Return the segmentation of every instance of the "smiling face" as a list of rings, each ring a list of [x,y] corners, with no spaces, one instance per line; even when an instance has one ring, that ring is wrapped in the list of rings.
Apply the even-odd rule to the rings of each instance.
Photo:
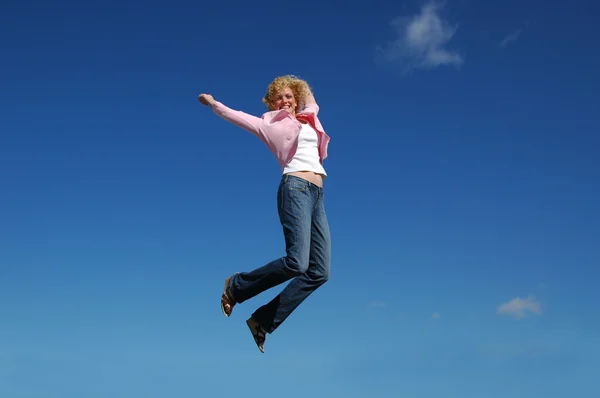
[[[272,104],[271,103],[272,110],[278,110],[285,109],[289,111],[290,113],[295,114],[297,103],[294,94],[293,90],[289,87],[285,87],[279,91],[275,93]]]
[[[278,111],[284,109],[288,110],[294,116],[301,111],[304,105],[305,99],[310,92],[308,84],[304,80],[292,75],[286,75],[275,78],[269,85],[266,93],[262,100],[270,111]]]

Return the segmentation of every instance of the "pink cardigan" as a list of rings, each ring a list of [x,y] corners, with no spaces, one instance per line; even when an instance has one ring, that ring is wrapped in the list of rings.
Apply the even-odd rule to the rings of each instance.
[[[231,109],[220,102],[216,101],[212,108],[215,114],[232,123],[254,134],[263,141],[276,157],[282,171],[285,166],[293,157],[296,151],[298,143],[297,139],[301,128],[301,123],[292,116],[288,110],[271,111],[264,113],[260,118],[240,111]],[[317,116],[320,107],[315,103],[306,104],[305,109],[296,114],[296,118],[307,122],[316,130],[319,138],[319,154],[321,164],[327,156],[327,151],[330,138],[325,132]]]

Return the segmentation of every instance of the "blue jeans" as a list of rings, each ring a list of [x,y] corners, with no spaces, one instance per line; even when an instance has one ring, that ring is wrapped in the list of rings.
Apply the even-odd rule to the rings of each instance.
[[[286,246],[286,255],[250,272],[235,273],[231,279],[229,292],[236,303],[241,303],[275,286],[292,279],[290,283],[272,300],[255,311],[252,316],[268,333],[272,333],[306,298],[328,280],[330,271],[331,244],[329,227],[324,207],[324,189],[297,176],[283,175],[277,192],[277,203],[280,221],[283,228]]]

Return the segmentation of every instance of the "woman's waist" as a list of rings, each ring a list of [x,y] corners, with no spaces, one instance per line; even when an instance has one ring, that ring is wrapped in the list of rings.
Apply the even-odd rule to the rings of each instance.
[[[315,185],[320,188],[322,188],[324,184],[325,175],[316,172],[310,171],[292,171],[284,174],[283,176],[284,180],[286,176],[290,176],[302,179],[311,183]]]

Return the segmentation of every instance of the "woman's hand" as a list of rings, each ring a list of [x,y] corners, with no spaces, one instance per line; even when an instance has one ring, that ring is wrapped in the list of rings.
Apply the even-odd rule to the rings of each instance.
[[[212,95],[208,94],[200,94],[198,97],[199,102],[204,105],[207,105],[212,107],[214,105],[215,101]]]

